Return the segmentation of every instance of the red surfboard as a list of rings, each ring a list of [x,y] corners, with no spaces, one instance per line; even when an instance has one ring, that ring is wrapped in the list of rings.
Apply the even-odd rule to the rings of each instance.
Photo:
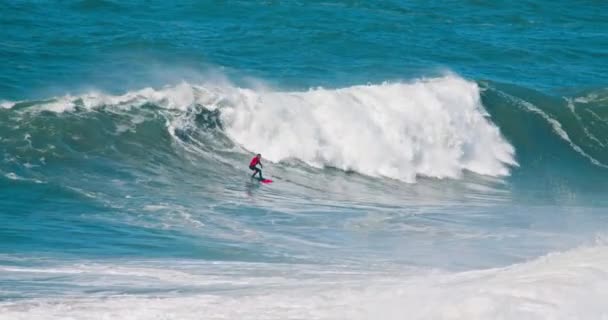
[[[267,184],[274,182],[273,181],[273,180],[268,179],[264,179],[259,181],[262,183]]]

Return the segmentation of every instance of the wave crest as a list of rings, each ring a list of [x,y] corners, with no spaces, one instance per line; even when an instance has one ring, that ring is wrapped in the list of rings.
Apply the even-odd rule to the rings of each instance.
[[[480,93],[477,84],[454,76],[417,81],[410,83],[387,83],[379,85],[357,86],[335,90],[318,88],[307,92],[258,92],[250,90],[242,90],[238,100],[222,110],[222,118],[227,134],[248,150],[261,153],[273,162],[294,158],[316,167],[328,166],[373,176],[387,177],[412,182],[419,176],[442,178],[459,178],[465,170],[485,175],[502,176],[509,174],[509,166],[517,165],[514,156],[515,150],[501,135],[497,127],[491,123],[480,101]]]

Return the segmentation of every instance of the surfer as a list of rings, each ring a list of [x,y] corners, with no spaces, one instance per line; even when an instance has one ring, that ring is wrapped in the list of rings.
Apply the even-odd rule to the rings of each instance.
[[[254,178],[256,174],[260,173],[259,174],[260,181],[261,180],[263,180],[262,173],[261,169],[257,167],[258,163],[262,169],[263,167],[263,166],[261,162],[261,154],[257,154],[251,161],[249,167],[250,169],[254,171],[252,178]]]

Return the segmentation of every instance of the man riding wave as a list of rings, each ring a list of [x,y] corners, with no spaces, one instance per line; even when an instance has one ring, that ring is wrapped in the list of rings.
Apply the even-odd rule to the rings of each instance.
[[[257,167],[258,163],[262,169],[263,167],[263,166],[261,162],[261,154],[257,154],[251,161],[249,167],[250,169],[254,171],[252,178],[254,178],[256,174],[259,174],[259,179],[262,180],[263,180],[262,173],[261,169]]]

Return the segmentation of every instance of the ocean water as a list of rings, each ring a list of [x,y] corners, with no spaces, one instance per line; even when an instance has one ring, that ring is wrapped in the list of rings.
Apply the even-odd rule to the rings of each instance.
[[[0,1],[0,319],[608,319],[608,80],[608,3],[604,1],[287,1],[4,1]],[[276,182],[264,186],[249,178],[248,160],[256,153],[263,153],[264,175]]]

